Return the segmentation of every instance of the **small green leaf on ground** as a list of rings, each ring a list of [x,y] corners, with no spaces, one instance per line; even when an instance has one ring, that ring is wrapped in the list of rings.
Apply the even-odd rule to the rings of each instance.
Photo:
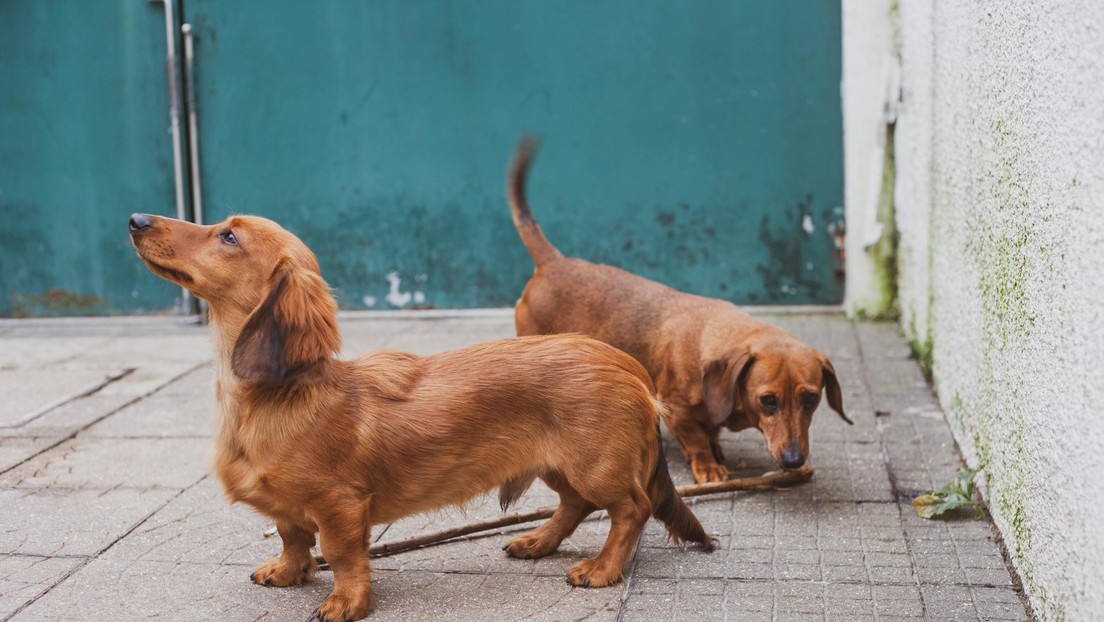
[[[917,514],[925,519],[929,519],[960,507],[970,506],[978,511],[978,519],[985,515],[980,505],[973,501],[974,485],[973,479],[978,471],[963,467],[955,478],[938,491],[929,492],[914,499],[912,503]]]

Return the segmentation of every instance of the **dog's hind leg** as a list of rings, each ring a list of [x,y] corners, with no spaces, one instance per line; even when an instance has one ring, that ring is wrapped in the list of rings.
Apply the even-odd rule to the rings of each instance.
[[[573,585],[584,587],[602,587],[619,583],[623,578],[623,569],[633,549],[640,537],[645,524],[651,513],[651,505],[646,494],[639,484],[633,482],[627,494],[621,496],[605,507],[610,516],[611,526],[607,539],[598,555],[575,564],[568,572],[568,582]]]
[[[565,538],[571,535],[583,519],[598,508],[585,500],[567,481],[563,476],[557,473],[542,475],[542,480],[560,495],[560,504],[551,518],[538,528],[510,541],[502,548],[512,557],[530,559],[546,556],[555,551]]]

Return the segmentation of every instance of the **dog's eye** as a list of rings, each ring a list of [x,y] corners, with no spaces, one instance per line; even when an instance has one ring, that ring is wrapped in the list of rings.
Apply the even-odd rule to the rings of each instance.
[[[760,403],[765,410],[769,412],[773,412],[777,410],[778,406],[778,400],[776,396],[772,394],[765,394],[760,397]]]
[[[227,230],[219,233],[219,237],[223,243],[232,246],[238,246],[238,242],[235,235],[232,231]]]
[[[812,393],[804,393],[801,399],[802,405],[805,410],[814,410],[819,402],[820,394]]]

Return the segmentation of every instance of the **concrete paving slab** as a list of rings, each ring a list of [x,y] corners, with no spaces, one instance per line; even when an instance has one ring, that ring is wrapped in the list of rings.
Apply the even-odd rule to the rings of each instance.
[[[187,373],[175,379],[170,383],[159,389],[147,399],[176,398],[190,400],[204,400],[214,407],[215,401],[215,377],[212,363],[208,362],[198,366]]]
[[[48,557],[28,555],[0,555],[0,616],[8,616],[48,591],[69,573],[85,561],[81,558]]]
[[[405,572],[380,572],[374,585],[376,602],[369,619],[382,621],[443,620],[499,621],[504,620],[564,621],[575,620],[610,621],[616,620],[622,592],[621,586],[597,589],[573,588],[561,577],[496,574],[484,575]]]
[[[0,472],[8,470],[24,462],[54,444],[58,443],[61,439],[48,437],[0,437]]]
[[[0,406],[0,434],[8,428],[24,426],[29,419],[41,417],[52,408],[85,394],[141,396],[158,388],[182,373],[211,357],[210,347],[199,340],[195,331],[182,334],[137,337],[120,341],[102,337],[8,338],[0,358],[0,391],[6,398]]]
[[[102,558],[112,560],[169,562],[185,564],[230,564],[243,567],[245,577],[259,564],[280,553],[281,547],[279,537],[265,538],[263,533],[271,523],[251,508],[242,504],[229,505],[216,478],[210,476],[181,494],[104,553]]]
[[[86,489],[107,490],[122,488],[142,489],[165,488],[178,491],[194,484],[208,471],[206,465],[193,457],[206,455],[211,442],[204,438],[126,439],[79,437],[63,443],[7,472],[0,476],[0,487],[12,489],[29,489],[54,488],[80,490]]]
[[[233,565],[200,564],[96,559],[81,568],[66,580],[10,619],[24,622],[37,621],[133,621],[155,619],[244,622],[262,619],[303,622],[333,587],[328,577],[312,585],[286,589],[273,589],[257,586],[248,581],[248,569]]]
[[[215,430],[216,416],[213,372],[205,365],[188,372],[176,381],[145,399],[132,403],[110,417],[97,423],[81,433],[82,437],[150,438],[192,437],[211,438]]]
[[[108,370],[93,368],[60,370],[53,369],[22,369],[0,370],[0,393],[5,397],[0,404],[0,432],[10,428],[16,428],[26,424],[65,402],[99,390],[111,381],[112,377],[119,374],[121,370]]]
[[[213,352],[207,329],[203,327],[197,327],[184,331],[173,331],[162,334],[148,334],[114,339],[92,351],[87,352],[73,361],[78,362],[98,363],[119,360],[134,361],[139,367],[156,363],[174,363],[187,366],[211,359]]]
[[[69,335],[64,338],[60,335],[51,335],[52,331],[33,330],[29,325],[11,322],[4,336],[4,347],[0,349],[0,371],[44,368],[69,361],[84,353],[90,352],[111,342],[112,338],[97,331],[90,332],[86,330],[76,335]]]
[[[343,343],[342,356],[353,357],[381,348],[402,350],[420,354],[427,354],[455,349],[481,342],[512,337],[516,334],[512,315],[498,315],[493,317],[455,318],[448,317],[436,320],[422,320],[400,319],[374,320],[370,318],[347,320],[341,324]]]
[[[96,555],[139,524],[179,493],[174,490],[158,489],[142,490],[126,489],[104,490],[42,489],[0,489],[0,554],[32,555],[49,557],[82,556]]]
[[[227,565],[95,560],[16,616],[13,621],[128,621],[167,617],[182,620],[257,621],[304,621],[332,588],[332,577],[323,575],[313,584],[291,588],[265,588],[250,583],[243,568]],[[618,588],[588,590],[573,588],[558,578],[506,575],[478,575],[457,573],[389,572],[378,572],[373,582],[374,604],[369,619],[382,621],[439,620],[615,620],[621,592]]]
[[[758,621],[774,621],[775,595],[772,582],[760,581],[706,581],[639,578],[632,581],[623,612],[623,620],[665,620],[685,622],[714,619],[724,619]]]
[[[48,411],[32,421],[17,427],[7,428],[0,428],[0,438],[50,438],[64,440],[137,399],[132,396],[95,394],[71,401]]]

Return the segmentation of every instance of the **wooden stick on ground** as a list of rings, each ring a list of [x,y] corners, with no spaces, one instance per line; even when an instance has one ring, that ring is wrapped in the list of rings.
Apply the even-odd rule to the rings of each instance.
[[[382,557],[441,543],[463,536],[541,520],[551,517],[556,507],[545,507],[526,513],[516,513],[495,519],[480,521],[424,535],[412,537],[402,540],[374,545],[370,549],[370,557]],[[786,471],[772,471],[760,476],[730,479],[725,481],[680,486],[675,489],[681,497],[686,498],[735,491],[752,491],[772,489],[780,489],[807,482],[813,477],[814,470],[807,466],[796,470]],[[322,556],[314,556],[321,570],[328,570],[329,566]]]
[[[806,466],[795,470],[777,471],[768,472],[761,476],[734,478],[720,482],[684,485],[676,488],[679,495],[684,498],[734,491],[749,491],[787,488],[794,485],[808,482],[812,477],[815,471],[810,467]]]
[[[545,507],[526,513],[517,513],[495,519],[477,522],[402,540],[374,545],[370,549],[370,557],[378,557],[387,556],[443,542],[474,533],[488,531],[549,518],[553,513],[556,507]],[[720,482],[685,485],[676,489],[681,497],[692,497],[734,491],[749,491],[784,488],[809,481],[812,477],[814,472],[810,466],[791,471],[773,471],[757,477],[735,478]],[[328,569],[323,558],[319,556],[315,558],[324,569]]]

